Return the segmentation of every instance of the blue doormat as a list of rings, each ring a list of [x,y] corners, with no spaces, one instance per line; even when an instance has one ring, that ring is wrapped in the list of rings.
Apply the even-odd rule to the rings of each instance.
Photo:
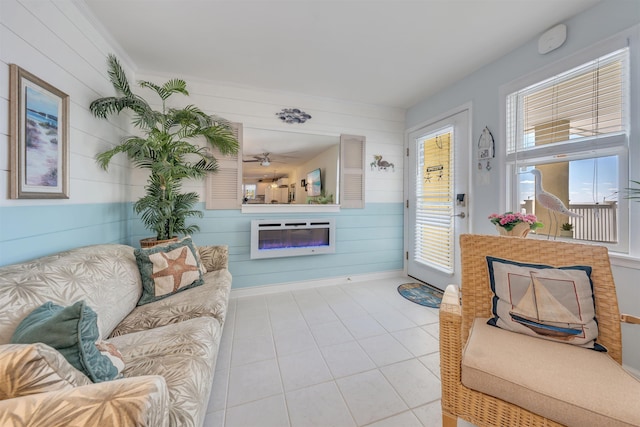
[[[398,286],[398,292],[405,298],[417,304],[434,308],[439,308],[443,294],[443,292],[432,287],[416,282],[409,283],[406,283]]]

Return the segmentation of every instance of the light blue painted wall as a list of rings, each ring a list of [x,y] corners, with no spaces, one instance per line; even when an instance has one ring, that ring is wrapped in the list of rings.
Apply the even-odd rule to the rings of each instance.
[[[230,271],[233,276],[233,288],[243,288],[256,286],[396,270],[403,269],[403,203],[368,203],[364,209],[344,209],[337,213],[325,214],[304,214],[286,215],[286,219],[307,218],[336,218],[336,254],[329,254],[270,259],[250,260],[250,224],[253,219],[283,218],[280,214],[241,214],[239,210],[204,211],[204,218],[192,221],[200,226],[201,231],[192,237],[197,245],[207,245],[224,244],[229,245],[230,258],[229,265]],[[137,243],[139,239],[150,236],[138,220],[134,220],[132,230],[132,240]],[[198,208],[205,209],[202,204]]]
[[[86,245],[106,243],[129,243],[130,219],[132,208],[131,203],[108,203],[106,204],[88,204],[76,205],[0,207],[0,266],[24,261],[64,250]]]

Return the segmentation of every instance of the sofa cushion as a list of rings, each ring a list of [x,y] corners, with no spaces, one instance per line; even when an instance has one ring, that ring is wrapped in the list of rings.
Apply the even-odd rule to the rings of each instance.
[[[628,373],[606,353],[592,351],[576,346],[571,346],[503,330],[486,324],[486,319],[475,319],[462,356],[462,383],[467,387],[509,402],[562,424],[570,426],[640,426],[640,414],[636,399],[640,394],[640,382]]]
[[[489,323],[504,329],[545,339],[601,350],[605,348],[594,343],[599,333],[596,320],[591,278],[591,266],[571,266],[556,268],[545,265],[521,263],[488,256],[487,261],[491,288],[494,294],[492,311],[494,316]]]
[[[135,254],[143,286],[143,293],[137,305],[142,305],[165,298],[176,293],[203,284],[198,256],[190,238],[186,238],[175,243],[155,246],[147,249],[135,249]]]
[[[68,307],[64,307],[48,302],[33,311],[18,325],[11,340],[15,344],[29,344],[39,342],[46,344],[59,351],[71,365],[85,374],[94,382],[100,382],[113,379],[118,375],[118,371],[109,358],[101,354],[96,345],[99,337],[96,314],[84,301],[80,301]]]
[[[167,325],[202,316],[215,317],[222,326],[225,319],[232,278],[228,270],[224,269],[208,273],[203,276],[204,284],[174,295],[169,298],[136,307],[113,331],[112,337]]]
[[[78,386],[87,385],[92,383],[88,377],[74,367],[57,351],[46,344],[35,343],[33,344],[10,344],[0,345],[0,391],[0,400],[9,399],[39,393],[71,389]]]
[[[228,247],[225,245],[221,245],[217,246],[201,246],[196,248],[202,264],[208,273],[209,272],[228,268]]]
[[[48,301],[64,306],[68,306],[79,300],[84,300],[98,314],[98,325],[101,337],[108,337],[112,331],[134,308],[141,294],[141,282],[132,247],[123,245],[108,244],[83,247],[44,257],[28,262],[7,266],[0,268],[0,306],[10,308],[0,311],[0,344],[9,343],[15,329],[20,322],[33,310]]]
[[[210,317],[201,317],[150,330],[122,335],[108,340],[122,351],[126,366],[123,373],[125,377],[134,377],[142,375],[161,375],[166,379],[170,400],[170,426],[202,426],[211,389],[221,332],[220,322]]]

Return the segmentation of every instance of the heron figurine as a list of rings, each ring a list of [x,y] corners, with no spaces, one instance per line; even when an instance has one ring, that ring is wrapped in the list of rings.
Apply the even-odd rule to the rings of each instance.
[[[554,222],[555,220],[555,229],[554,240],[557,236],[558,232],[558,226],[556,212],[571,217],[581,217],[581,215],[571,212],[565,205],[562,200],[553,194],[545,191],[542,186],[542,172],[538,169],[533,168],[530,172],[535,176],[535,186],[536,200],[544,207],[550,211],[550,222],[551,222],[549,230],[551,231]],[[548,234],[549,239],[550,234]]]

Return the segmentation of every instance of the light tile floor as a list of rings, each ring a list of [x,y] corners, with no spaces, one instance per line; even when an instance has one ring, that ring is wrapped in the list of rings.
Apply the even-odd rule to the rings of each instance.
[[[212,393],[204,427],[316,427],[367,426],[384,427],[441,426],[437,309],[423,307],[408,301],[398,294],[396,286],[412,280],[405,277],[388,279],[231,299],[218,357]],[[471,425],[459,420],[459,426]]]

